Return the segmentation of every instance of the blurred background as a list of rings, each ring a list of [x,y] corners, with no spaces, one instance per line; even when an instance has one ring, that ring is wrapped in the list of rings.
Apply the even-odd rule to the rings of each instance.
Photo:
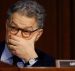
[[[75,0],[33,0],[38,2],[42,5],[43,5],[46,10],[47,15],[46,18],[45,23],[44,32],[42,36],[39,40],[36,45],[38,46],[36,47],[39,47],[44,51],[50,55],[54,56],[57,59],[75,59]],[[4,41],[5,39],[5,27],[6,17],[6,13],[8,9],[11,5],[12,4],[17,1],[19,0],[1,0],[0,3],[0,42]]]

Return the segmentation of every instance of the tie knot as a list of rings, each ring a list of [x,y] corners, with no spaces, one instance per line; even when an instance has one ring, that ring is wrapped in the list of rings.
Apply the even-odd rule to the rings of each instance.
[[[24,62],[22,61],[18,62],[17,61],[17,65],[19,68],[23,68],[24,66]]]
[[[20,68],[23,68],[24,67],[24,63],[22,59],[18,58],[17,56],[13,56],[13,65],[15,65]]]

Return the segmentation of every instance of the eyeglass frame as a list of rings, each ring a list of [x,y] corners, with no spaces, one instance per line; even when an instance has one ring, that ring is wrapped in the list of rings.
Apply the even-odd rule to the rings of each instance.
[[[17,28],[14,27],[8,24],[7,23],[7,27],[13,29],[14,30],[15,28],[16,32],[14,35],[16,35],[19,31],[20,29],[21,31],[21,33],[24,38],[25,36],[24,37],[23,32],[28,32],[29,34],[29,36],[34,32],[42,28],[38,28],[32,31],[27,30],[29,31],[27,31],[23,29]],[[10,29],[10,31],[11,31],[11,30]]]

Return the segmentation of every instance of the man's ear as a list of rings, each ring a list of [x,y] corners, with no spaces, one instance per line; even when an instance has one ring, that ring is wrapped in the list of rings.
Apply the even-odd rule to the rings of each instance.
[[[36,37],[35,41],[39,41],[38,40],[41,36],[43,33],[43,29],[39,29],[38,32],[37,36]]]

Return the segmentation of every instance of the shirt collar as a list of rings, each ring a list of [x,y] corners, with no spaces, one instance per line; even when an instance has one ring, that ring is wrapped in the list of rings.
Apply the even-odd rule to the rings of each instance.
[[[6,60],[13,56],[7,47],[6,43],[5,45],[5,48],[1,56],[1,60]]]

